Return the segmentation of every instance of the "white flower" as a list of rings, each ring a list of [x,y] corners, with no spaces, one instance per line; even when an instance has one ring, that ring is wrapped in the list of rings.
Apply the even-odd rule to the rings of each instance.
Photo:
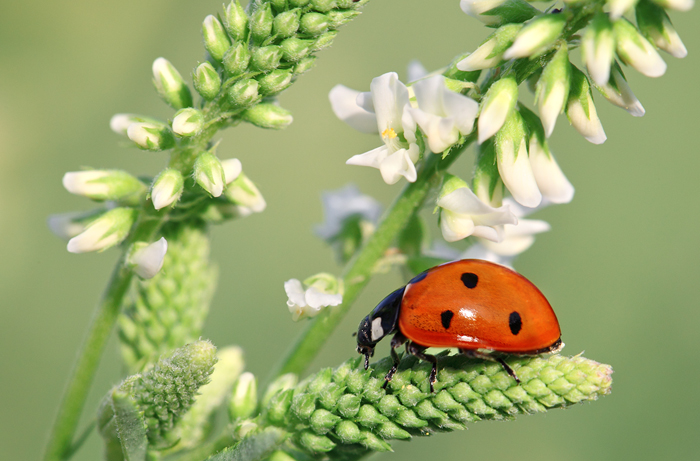
[[[566,23],[566,18],[560,14],[548,14],[535,19],[530,22],[519,32],[512,45],[504,52],[503,57],[506,60],[517,58],[529,57],[535,54],[540,54],[553,44],[561,33]]]
[[[517,34],[523,28],[522,24],[506,24],[498,29],[492,34],[472,53],[457,63],[456,66],[459,70],[466,71],[472,71],[485,69],[494,67],[502,61],[504,51],[511,45]]]
[[[620,18],[638,2],[638,0],[607,0],[607,4],[610,10],[609,14],[611,20],[616,20]]]
[[[490,87],[481,105],[481,111],[478,121],[478,141],[480,145],[499,131],[508,116],[513,110],[517,102],[518,94],[518,86],[514,77],[509,76],[500,79]]]
[[[494,241],[501,241],[503,237],[503,224],[517,224],[517,219],[506,205],[495,209],[482,201],[467,187],[463,186],[446,194],[437,200],[437,205],[441,208],[440,225],[443,237],[446,241],[451,242],[463,239],[471,235],[488,239]]]
[[[315,233],[320,237],[327,240],[336,236],[342,229],[345,220],[350,217],[358,215],[369,222],[376,223],[381,215],[382,207],[380,203],[370,196],[361,194],[357,186],[351,184],[339,189],[332,191],[324,192],[322,198],[324,212],[325,222],[321,225],[316,226]]]
[[[337,279],[331,275],[322,273],[307,279],[304,283],[308,288],[304,289],[301,282],[296,279],[290,279],[283,284],[288,298],[287,305],[294,321],[309,317],[313,317],[319,314],[325,307],[332,306],[336,306],[342,303],[342,289],[339,287]]]
[[[98,196],[104,196],[110,193],[110,187],[108,182],[99,180],[109,176],[111,171],[105,170],[87,170],[89,171],[69,172],[65,173],[62,182],[65,189],[72,194],[89,197]]]
[[[178,170],[167,168],[161,172],[155,180],[151,189],[151,199],[155,209],[159,210],[174,203],[179,200],[184,188],[184,179],[182,175]]]
[[[172,123],[172,131],[178,135],[184,137],[190,137],[200,132],[204,124],[204,120],[201,112],[192,108],[186,108],[180,110],[176,113]]]
[[[158,92],[166,102],[176,109],[191,106],[192,100],[190,92],[181,75],[167,59],[160,57],[153,62],[152,69],[154,79],[154,83]]]
[[[221,160],[221,164],[224,171],[224,175],[226,184],[228,184],[235,180],[241,174],[242,170],[242,165],[239,159],[233,158],[229,159]]]
[[[197,183],[205,190],[214,197],[218,197],[222,194],[225,185],[224,170],[218,158],[210,152],[204,152],[197,157],[194,166],[194,177]]]
[[[121,135],[126,135],[128,127],[133,123],[137,121],[140,121],[140,117],[134,114],[119,113],[114,115],[110,120],[110,129],[114,132]]]
[[[575,190],[558,165],[553,155],[549,151],[548,147],[542,145],[536,136],[531,136],[529,144],[529,160],[535,181],[544,201],[558,204],[565,203],[569,203],[573,198]]]
[[[536,100],[538,105],[538,109],[546,137],[551,136],[557,119],[563,108],[569,94],[571,74],[571,66],[569,60],[568,49],[564,43],[560,48],[544,69],[541,76],[538,80],[536,86]]]
[[[634,68],[641,73],[649,77],[659,77],[665,73],[667,67],[666,64],[650,42],[639,33],[636,27],[623,18],[614,22],[613,26],[616,40],[617,52],[621,59],[627,64]]]
[[[426,77],[428,73],[427,69],[423,66],[421,62],[417,60],[413,60],[408,64],[407,71],[407,82],[413,82]]]
[[[694,4],[694,0],[659,0],[655,2],[663,7],[679,11],[688,11],[693,8]]]
[[[549,231],[551,227],[547,222],[540,220],[523,219],[523,217],[533,212],[535,209],[522,207],[513,201],[508,199],[504,199],[504,205],[510,206],[511,210],[518,218],[518,223],[514,225],[509,224],[504,226],[504,236],[502,241],[497,243],[484,239],[480,239],[479,242],[484,248],[500,256],[510,257],[514,257],[527,250],[534,243],[536,234]]]
[[[98,209],[85,212],[72,212],[50,215],[47,221],[48,226],[52,233],[61,238],[68,240],[78,235],[84,231],[89,223],[93,221],[106,210]]]
[[[125,239],[135,219],[135,210],[128,208],[114,208],[99,217],[86,226],[84,231],[70,240],[67,246],[67,250],[72,253],[80,253],[104,250],[119,243]]]
[[[167,127],[157,123],[145,122],[136,122],[129,125],[127,129],[127,135],[139,148],[156,151],[166,149],[172,145],[172,135]]]
[[[501,142],[497,142],[497,164],[499,173],[506,187],[510,192],[516,201],[528,207],[535,207],[541,202],[542,196],[537,184],[528,155],[528,148],[525,137],[518,139],[505,139]]]
[[[593,99],[591,94],[589,82],[584,74],[574,66],[572,66],[572,80],[570,92],[566,108],[566,114],[572,126],[591,143],[598,144],[602,144],[607,138],[597,113]]]
[[[687,50],[680,37],[663,8],[652,2],[643,2],[637,6],[636,11],[637,26],[644,36],[645,36],[655,45],[659,48],[678,58],[684,58],[687,54]]]
[[[415,135],[416,125],[409,112],[409,98],[408,89],[399,81],[396,73],[388,73],[373,79],[370,93],[358,93],[339,84],[331,90],[329,96],[332,107],[337,116],[354,128],[367,133],[380,133],[384,145],[363,154],[353,156],[346,163],[352,165],[368,166],[379,169],[385,182],[393,185],[403,176],[410,182],[414,182],[417,176],[415,164],[420,154]]]
[[[460,134],[467,135],[472,131],[476,114],[478,110],[478,104],[472,99],[447,89],[444,76],[439,75],[416,82],[413,87],[419,108],[409,109],[413,118],[428,138],[428,146],[433,153],[440,153],[458,141]]]
[[[613,61],[615,50],[615,39],[611,22],[604,14],[597,15],[584,33],[581,44],[582,46],[583,59],[590,74],[594,82],[600,85],[605,84],[609,80],[610,70]]]
[[[632,115],[639,118],[645,114],[645,109],[630,88],[617,63],[613,68],[611,72],[610,80],[603,85],[598,85],[597,88],[606,99],[613,104],[626,110]]]
[[[135,273],[143,279],[149,279],[155,276],[163,266],[164,258],[167,252],[167,240],[162,236],[159,240],[150,244],[145,244],[145,242],[139,242],[143,245],[136,245],[129,258],[129,262]]]
[[[266,206],[266,201],[256,186],[242,171],[235,180],[231,182],[225,191],[224,196],[234,207],[234,213],[242,217],[248,216],[253,213],[259,213],[265,210]]]

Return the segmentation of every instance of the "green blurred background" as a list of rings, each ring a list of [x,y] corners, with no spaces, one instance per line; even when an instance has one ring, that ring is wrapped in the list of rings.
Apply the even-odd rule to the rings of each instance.
[[[573,203],[541,211],[536,217],[548,220],[553,228],[516,262],[516,268],[536,283],[549,298],[560,319],[567,354],[580,353],[615,366],[613,393],[597,402],[504,423],[478,423],[463,432],[393,444],[397,453],[380,457],[406,460],[483,458],[531,460],[636,459],[696,460],[700,372],[697,365],[700,312],[697,179],[700,166],[698,149],[700,38],[696,12],[671,15],[691,54],[682,61],[665,56],[670,68],[661,79],[648,79],[629,69],[629,81],[648,112],[640,120],[596,97],[608,139],[601,147],[587,143],[561,117],[551,143],[561,166],[577,189]],[[151,62],[160,55],[169,59],[185,76],[202,55],[200,24],[205,15],[219,11],[220,3],[155,0],[19,2],[1,0],[0,5],[0,291],[0,458],[12,460],[39,458],[63,388],[92,311],[118,253],[71,255],[45,225],[48,214],[90,208],[87,200],[69,195],[61,186],[62,173],[83,167],[123,168],[137,174],[154,174],[164,165],[164,155],[123,148],[107,126],[112,113],[133,112],[168,118],[173,113],[160,101],[151,85]],[[213,229],[213,256],[222,271],[205,335],[218,345],[241,344],[246,350],[248,369],[263,378],[304,326],[290,321],[282,282],[321,271],[340,272],[329,248],[310,232],[322,219],[320,192],[352,182],[388,205],[401,187],[385,185],[376,170],[345,166],[345,159],[376,146],[377,138],[356,133],[333,116],[326,95],[336,82],[365,91],[372,77],[391,70],[405,77],[406,63],[418,58],[431,70],[443,66],[457,54],[474,49],[488,32],[481,24],[460,12],[458,0],[373,0],[360,18],[342,29],[333,47],[320,55],[319,65],[279,99],[295,115],[295,123],[282,133],[242,126],[225,134],[218,154],[239,159],[267,198],[266,212]],[[351,331],[374,304],[402,282],[397,274],[376,277],[311,368],[334,365],[355,354]],[[121,377],[116,341],[112,337],[90,396],[84,420],[90,418],[101,395]],[[99,460],[101,443],[94,434],[75,460]],[[472,166],[466,158],[454,170],[466,177]]]

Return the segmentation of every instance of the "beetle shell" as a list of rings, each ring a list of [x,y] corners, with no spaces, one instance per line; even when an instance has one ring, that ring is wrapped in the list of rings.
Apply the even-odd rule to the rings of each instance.
[[[435,267],[417,276],[406,286],[401,303],[398,321],[398,330],[409,340],[426,347],[454,347],[467,350],[484,349],[517,354],[534,354],[548,350],[559,341],[561,334],[558,321],[547,299],[531,282],[519,274],[503,266],[480,260],[461,260]]]

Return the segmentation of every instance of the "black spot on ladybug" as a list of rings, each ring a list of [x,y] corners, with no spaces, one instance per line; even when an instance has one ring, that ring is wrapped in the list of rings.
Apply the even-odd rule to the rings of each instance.
[[[445,329],[449,329],[451,323],[452,317],[453,319],[454,314],[452,311],[448,310],[441,313],[441,320],[442,324]]]
[[[468,288],[472,289],[476,287],[478,282],[478,277],[476,274],[472,273],[464,273],[461,275],[461,279],[464,285]]]
[[[410,280],[409,284],[413,284],[417,283],[421,281],[427,276],[427,272],[422,272]]]
[[[517,335],[521,329],[522,327],[522,320],[519,313],[515,311],[509,315],[509,326],[511,331],[513,335]]]

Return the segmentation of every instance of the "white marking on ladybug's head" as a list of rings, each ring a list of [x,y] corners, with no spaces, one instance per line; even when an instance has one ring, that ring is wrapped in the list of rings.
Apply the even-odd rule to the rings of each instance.
[[[381,322],[382,321],[381,317],[376,317],[372,322],[371,337],[372,341],[377,341],[383,337],[384,335],[384,331],[382,327]]]

